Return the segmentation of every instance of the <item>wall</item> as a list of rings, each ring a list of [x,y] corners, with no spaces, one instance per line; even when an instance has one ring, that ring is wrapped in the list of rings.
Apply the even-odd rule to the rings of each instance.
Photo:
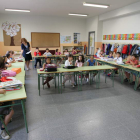
[[[138,14],[129,15],[124,17],[121,17],[117,18],[104,21],[103,22],[103,35],[119,34],[123,34],[136,33],[140,33],[140,29],[139,25],[140,21],[140,13],[136,13]],[[139,43],[140,45],[140,41],[130,40],[108,40],[110,41],[106,40],[101,40],[104,42],[111,42],[109,43],[113,42],[126,43]]]
[[[86,19],[78,18],[71,18],[55,17],[37,16],[29,16],[21,15],[23,16],[15,15],[0,15],[0,24],[1,26],[3,22],[7,21],[12,22],[16,22],[19,24],[21,24],[21,32],[22,32],[21,36],[26,38],[30,43],[31,41],[31,32],[58,32],[62,35],[71,35],[73,42],[73,34],[74,32],[81,33],[81,42],[82,40],[83,44],[88,42],[87,41],[85,38],[86,35],[85,34],[86,28],[85,30],[86,23]],[[3,39],[3,32],[1,28],[0,29],[0,54],[3,55],[4,55],[7,50],[14,50],[18,51],[20,50],[20,46],[4,46]],[[73,43],[69,44],[68,45],[73,45]],[[62,45],[66,45],[68,44],[60,44]],[[53,50],[57,48],[52,48]],[[31,50],[34,51],[34,49]]]

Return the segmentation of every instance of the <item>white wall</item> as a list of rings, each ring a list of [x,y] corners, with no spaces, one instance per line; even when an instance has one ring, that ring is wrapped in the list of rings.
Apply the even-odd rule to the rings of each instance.
[[[15,15],[0,15],[0,25],[1,27],[2,23],[6,21],[11,22],[16,22],[19,24],[21,24],[21,29],[22,37],[28,38],[26,39],[29,41],[31,41],[31,32],[58,32],[62,35],[71,35],[72,37],[72,42],[73,40],[73,34],[74,32],[81,33],[81,41],[86,41],[85,37],[86,37],[85,33],[86,31],[85,26],[86,28],[86,19],[78,18],[69,18],[55,17],[37,16],[29,16],[21,15],[23,16]],[[0,41],[3,41],[3,32],[1,28],[0,29]]]
[[[103,35],[121,34],[127,34],[136,33],[140,33],[140,13],[136,14],[130,15],[129,16],[121,17],[113,19],[107,20],[108,21],[103,21]],[[130,40],[105,40],[107,41],[103,40],[103,42],[119,42],[126,43],[124,42],[129,43],[139,43],[140,45],[140,41]]]

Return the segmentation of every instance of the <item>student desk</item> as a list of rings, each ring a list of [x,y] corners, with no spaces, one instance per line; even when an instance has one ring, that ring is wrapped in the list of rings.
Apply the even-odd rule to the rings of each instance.
[[[121,82],[123,83],[124,77],[124,72],[127,71],[131,73],[135,73],[136,75],[136,79],[135,83],[134,90],[137,90],[137,87],[139,82],[140,72],[140,68],[136,68],[132,67],[133,66],[128,64],[120,65],[117,64],[113,61],[106,61],[99,59],[95,58],[96,61],[101,63],[105,65],[108,65],[116,67],[120,69]]]
[[[79,75],[81,75],[81,79],[82,79],[82,75],[83,73],[81,72],[86,72],[88,71],[90,73],[94,73],[92,72],[98,71],[98,76],[95,78],[98,78],[98,83],[97,87],[99,88],[100,78],[100,71],[105,70],[109,70],[109,71],[111,70],[113,74],[114,75],[114,71],[112,71],[116,68],[106,65],[102,65],[104,66],[86,66],[73,69],[70,69],[58,68],[56,72],[47,72],[41,71],[38,69],[37,68],[38,78],[38,83],[39,97],[40,95],[40,76],[41,78],[43,74],[54,74],[56,78],[57,75],[58,77],[58,92],[59,90],[59,77],[60,79],[60,93],[62,93],[62,74],[65,73],[74,73],[76,76],[76,78],[78,74],[78,89],[79,87]],[[112,84],[114,87],[114,76],[112,78],[113,83]],[[56,87],[56,82],[55,85]]]
[[[9,91],[7,91],[5,95],[1,94],[0,95],[0,102],[16,101],[18,101],[20,102],[9,105],[5,106],[0,106],[0,108],[4,107],[13,106],[21,104],[22,105],[22,109],[24,117],[24,120],[26,128],[27,134],[28,132],[28,128],[26,118],[25,102],[25,100],[27,97],[24,86],[21,86],[23,87],[19,90]]]

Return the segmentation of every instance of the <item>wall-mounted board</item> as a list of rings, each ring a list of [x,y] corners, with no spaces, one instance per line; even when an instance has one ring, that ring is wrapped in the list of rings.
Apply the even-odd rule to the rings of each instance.
[[[60,33],[49,33],[35,32],[31,32],[31,41],[32,47],[35,47],[46,48],[49,47],[47,48],[54,47],[60,47]]]

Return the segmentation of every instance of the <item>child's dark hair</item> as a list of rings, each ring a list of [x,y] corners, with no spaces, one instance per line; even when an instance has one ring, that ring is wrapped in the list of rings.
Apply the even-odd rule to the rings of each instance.
[[[39,48],[37,47],[35,48],[39,50]]]
[[[0,69],[4,69],[5,67],[5,61],[3,57],[1,55],[0,58]]]
[[[58,49],[56,49],[56,52],[58,52]]]
[[[10,53],[14,54],[14,51],[11,50]]]
[[[8,51],[7,50],[6,55],[12,53],[12,51]]]
[[[137,58],[137,56],[138,55],[134,54],[130,56],[135,56],[133,57]]]
[[[10,56],[9,52],[7,55],[6,53],[6,57],[9,58]]]
[[[48,47],[46,50],[50,51],[49,50]]]
[[[113,56],[113,52],[111,50],[109,54],[112,54]]]
[[[65,52],[67,50],[68,53],[68,50],[69,49],[65,49]]]
[[[80,62],[84,63],[84,57],[85,56],[81,55],[78,56],[80,57],[81,56],[82,58],[81,62],[79,59],[78,57],[78,62]]]
[[[71,54],[69,54],[68,57],[72,57],[73,59],[73,55]]]
[[[119,53],[118,51],[117,54],[121,55],[120,51]]]

